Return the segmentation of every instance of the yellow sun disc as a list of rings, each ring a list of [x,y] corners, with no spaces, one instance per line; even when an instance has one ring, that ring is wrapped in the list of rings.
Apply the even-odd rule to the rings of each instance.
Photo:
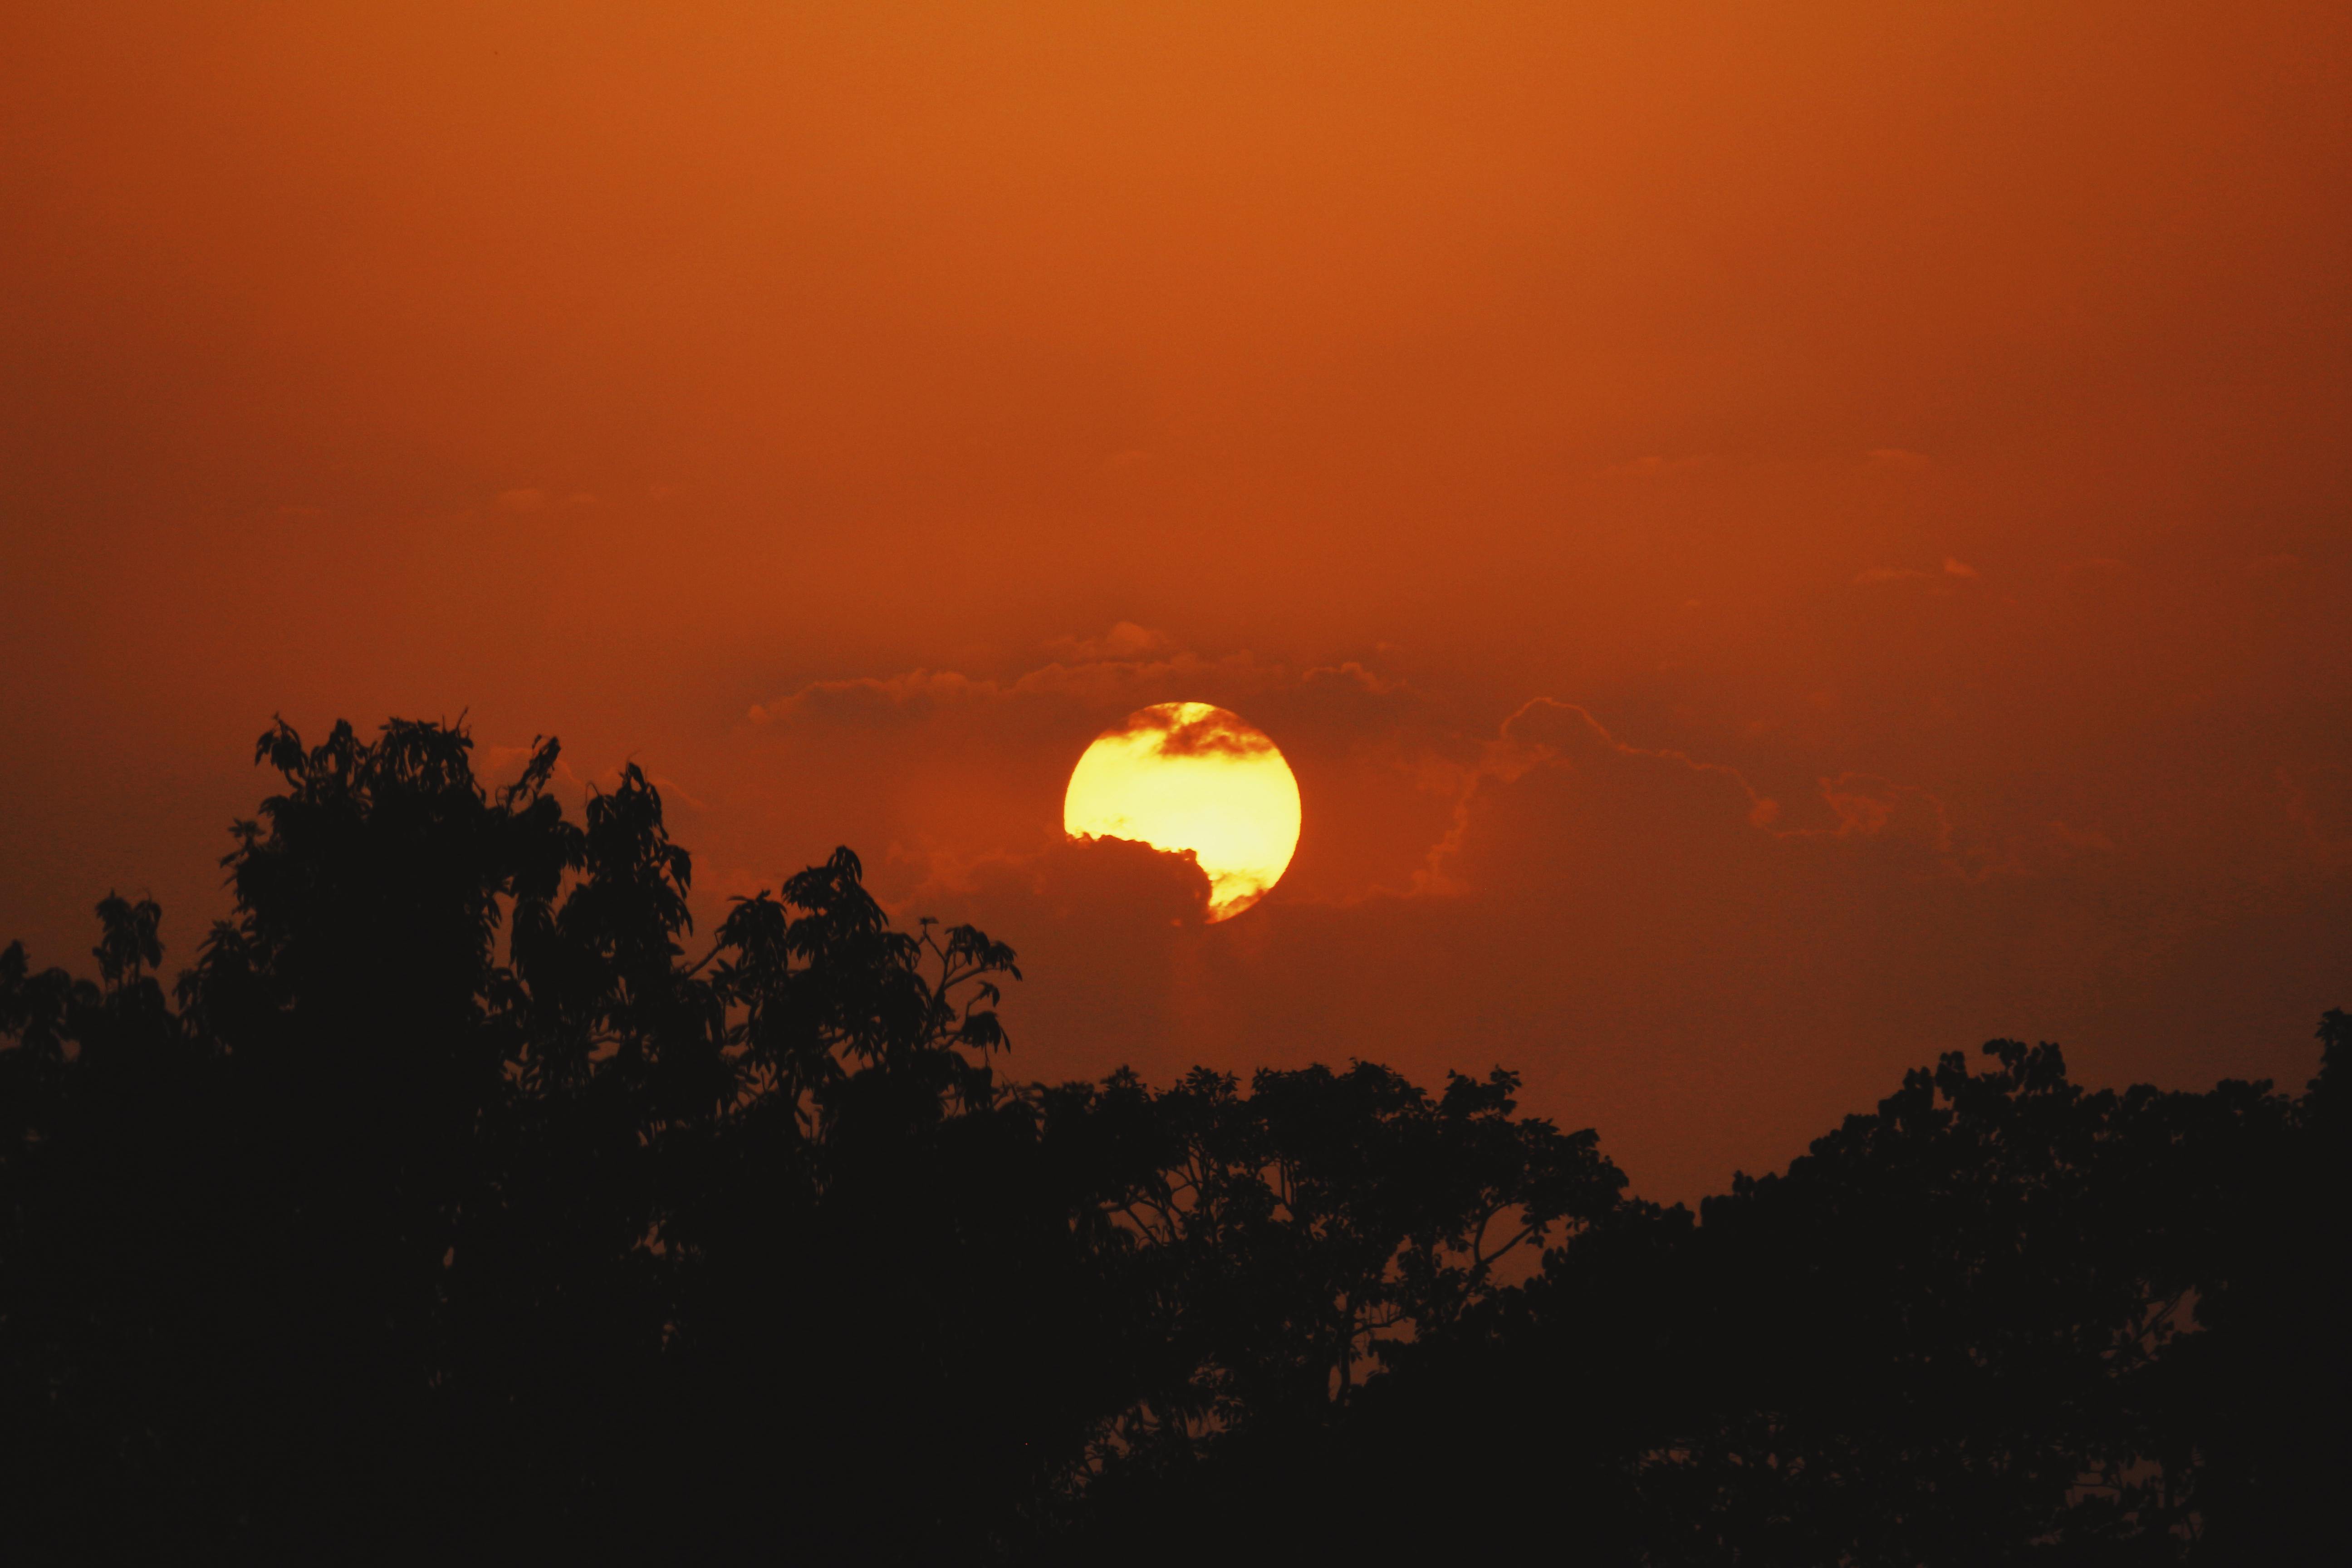
[[[1297,779],[1269,737],[1228,710],[1200,702],[1171,702],[1142,709],[1093,742],[1072,773],[1065,801],[1065,831],[1073,837],[1114,837],[1142,842],[1167,852],[1192,851],[1210,882],[1209,921],[1225,920],[1254,904],[1281,879],[1296,849],[1302,819]]]

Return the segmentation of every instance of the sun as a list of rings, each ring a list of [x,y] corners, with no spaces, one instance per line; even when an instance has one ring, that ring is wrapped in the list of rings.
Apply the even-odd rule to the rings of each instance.
[[[1113,837],[1139,841],[1167,852],[1192,851],[1210,881],[1209,921],[1226,920],[1252,906],[1280,880],[1295,852],[1301,825],[1300,797],[1294,773],[1270,738],[1229,710],[1201,702],[1168,702],[1142,709],[1093,741],[1070,776],[1065,802],[1065,829],[1071,837]]]

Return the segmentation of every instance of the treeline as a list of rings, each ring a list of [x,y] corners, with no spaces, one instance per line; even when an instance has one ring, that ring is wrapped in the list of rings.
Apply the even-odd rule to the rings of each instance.
[[[280,725],[259,748],[285,782],[226,859],[236,907],[167,992],[154,905],[107,900],[93,983],[0,953],[0,1544],[9,1561],[1165,1562],[1520,1557],[1600,1563],[2288,1563],[2339,1542],[2347,1368],[2334,1274],[2347,1256],[2346,1016],[2324,1020],[2321,1075],[2300,1098],[2232,1082],[2202,1095],[2074,1086],[2055,1047],[1996,1043],[1977,1072],[1954,1053],[1790,1165],[1687,1212],[1631,1201],[1594,1137],[1518,1114],[1507,1072],[1426,1090],[1378,1066],[1044,1087],[1007,1077],[994,1005],[1014,953],[972,928],[893,930],[846,850],[694,933],[688,858],[635,769],[573,822],[549,794],[552,742],[507,786],[478,784],[462,731],[396,721],[370,742],[342,726],[314,748]]]

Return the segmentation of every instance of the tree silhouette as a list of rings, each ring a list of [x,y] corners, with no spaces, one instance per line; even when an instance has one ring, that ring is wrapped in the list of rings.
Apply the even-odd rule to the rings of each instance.
[[[268,1553],[398,1558],[437,1530],[554,1542],[701,1534],[719,1549],[782,1531],[777,1506],[797,1491],[852,1522],[846,1500],[888,1498],[894,1508],[861,1537],[919,1539],[948,1506],[907,1505],[927,1475],[954,1495],[1009,1496],[1003,1463],[924,1465],[923,1437],[1033,1384],[992,1370],[1059,1323],[1049,1285],[1087,1256],[1065,1207],[999,1220],[982,1186],[959,1209],[939,1171],[1026,1181],[1043,1204],[1031,1107],[996,1090],[986,1058],[1003,1042],[987,1002],[1013,955],[975,931],[892,932],[847,853],[733,910],[707,952],[688,961],[689,857],[667,838],[656,794],[633,768],[574,825],[546,791],[557,752],[542,745],[514,784],[484,792],[459,731],[397,721],[366,742],[343,725],[313,748],[280,724],[258,748],[285,781],[226,858],[237,914],[211,933],[173,1009],[146,971],[161,961],[152,904],[102,906],[101,989],[28,969],[16,946],[0,970],[7,1116],[6,1363],[19,1535],[55,1547],[97,1530],[133,1547],[206,1538]],[[705,1505],[693,1516],[626,1500],[662,1473]],[[877,1466],[863,1415],[897,1397],[892,1463]],[[722,1480],[773,1463],[770,1495],[756,1505]],[[952,1300],[947,1277],[980,1274],[995,1297]]]
[[[1790,1164],[1687,1211],[1631,1202],[1594,1137],[1518,1114],[1507,1071],[1424,1090],[1376,1063],[1230,1076],[1044,1085],[1009,1079],[997,1003],[1015,954],[971,927],[893,927],[846,848],[694,933],[690,861],[634,766],[572,820],[549,791],[558,750],[541,743],[513,783],[484,788],[461,729],[398,721],[309,746],[281,722],[257,747],[282,782],[225,859],[234,907],[167,994],[159,909],[109,894],[90,982],[0,955],[0,1541],[13,1559],[406,1561],[432,1557],[899,1562],[1460,1557],[1521,1551],[1617,1563],[2269,1563],[2314,1560],[2336,1540],[2347,1364],[2332,1286],[2351,1212],[2344,1089],[2352,1019],[2326,1016],[2320,1075],[2299,1100],[2237,1082],[2200,1094],[2077,1087],[2055,1047],[1994,1042],[1983,1071],[1951,1054]]]
[[[1515,1118],[1516,1077],[1499,1069],[1482,1083],[1454,1074],[1435,1098],[1380,1065],[1359,1062],[1347,1070],[1259,1071],[1246,1097],[1234,1077],[1201,1070],[1157,1095],[1125,1072],[1109,1079],[1099,1096],[1061,1109],[1126,1124],[1141,1150],[1115,1215],[1151,1287],[1165,1356],[1150,1396],[1126,1414],[1113,1436],[1116,1457],[1190,1458],[1204,1439],[1247,1423],[1318,1424],[1346,1405],[1398,1342],[1444,1329],[1495,1289],[1496,1264],[1523,1245],[1588,1225],[1614,1207],[1624,1177],[1597,1153],[1593,1133],[1561,1134],[1548,1121]]]
[[[1973,1074],[1956,1052],[1826,1138],[1780,1176],[1740,1180],[1699,1213],[1629,1204],[1549,1252],[1540,1277],[1477,1303],[1444,1330],[1394,1348],[1392,1367],[1326,1441],[1259,1455],[1118,1543],[1143,1562],[1171,1562],[1235,1535],[1306,1550],[1436,1556],[1474,1537],[1483,1549],[1644,1563],[1926,1563],[2316,1561],[2344,1532],[2328,1479],[2340,1474],[2345,1363],[2340,1329],[2322,1320],[2346,1216],[2341,1132],[2326,1122],[2345,1058],[2346,1020],[2330,1014],[2323,1073],[2301,1102],[2240,1082],[2206,1093],[2089,1092],[2069,1081],[2057,1048],[1994,1042],[1991,1070]],[[1294,1484],[1270,1492],[1254,1482],[1277,1467]]]

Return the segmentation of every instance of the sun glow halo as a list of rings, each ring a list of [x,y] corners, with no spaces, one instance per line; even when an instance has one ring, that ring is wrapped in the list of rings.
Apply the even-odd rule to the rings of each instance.
[[[1070,778],[1065,803],[1065,831],[1073,837],[1115,837],[1139,841],[1169,852],[1192,851],[1211,883],[1209,921],[1225,920],[1252,906],[1281,879],[1295,851],[1302,820],[1297,780],[1270,738],[1228,710],[1200,702],[1171,702],[1139,710],[1121,727],[1101,734],[1082,756]]]

